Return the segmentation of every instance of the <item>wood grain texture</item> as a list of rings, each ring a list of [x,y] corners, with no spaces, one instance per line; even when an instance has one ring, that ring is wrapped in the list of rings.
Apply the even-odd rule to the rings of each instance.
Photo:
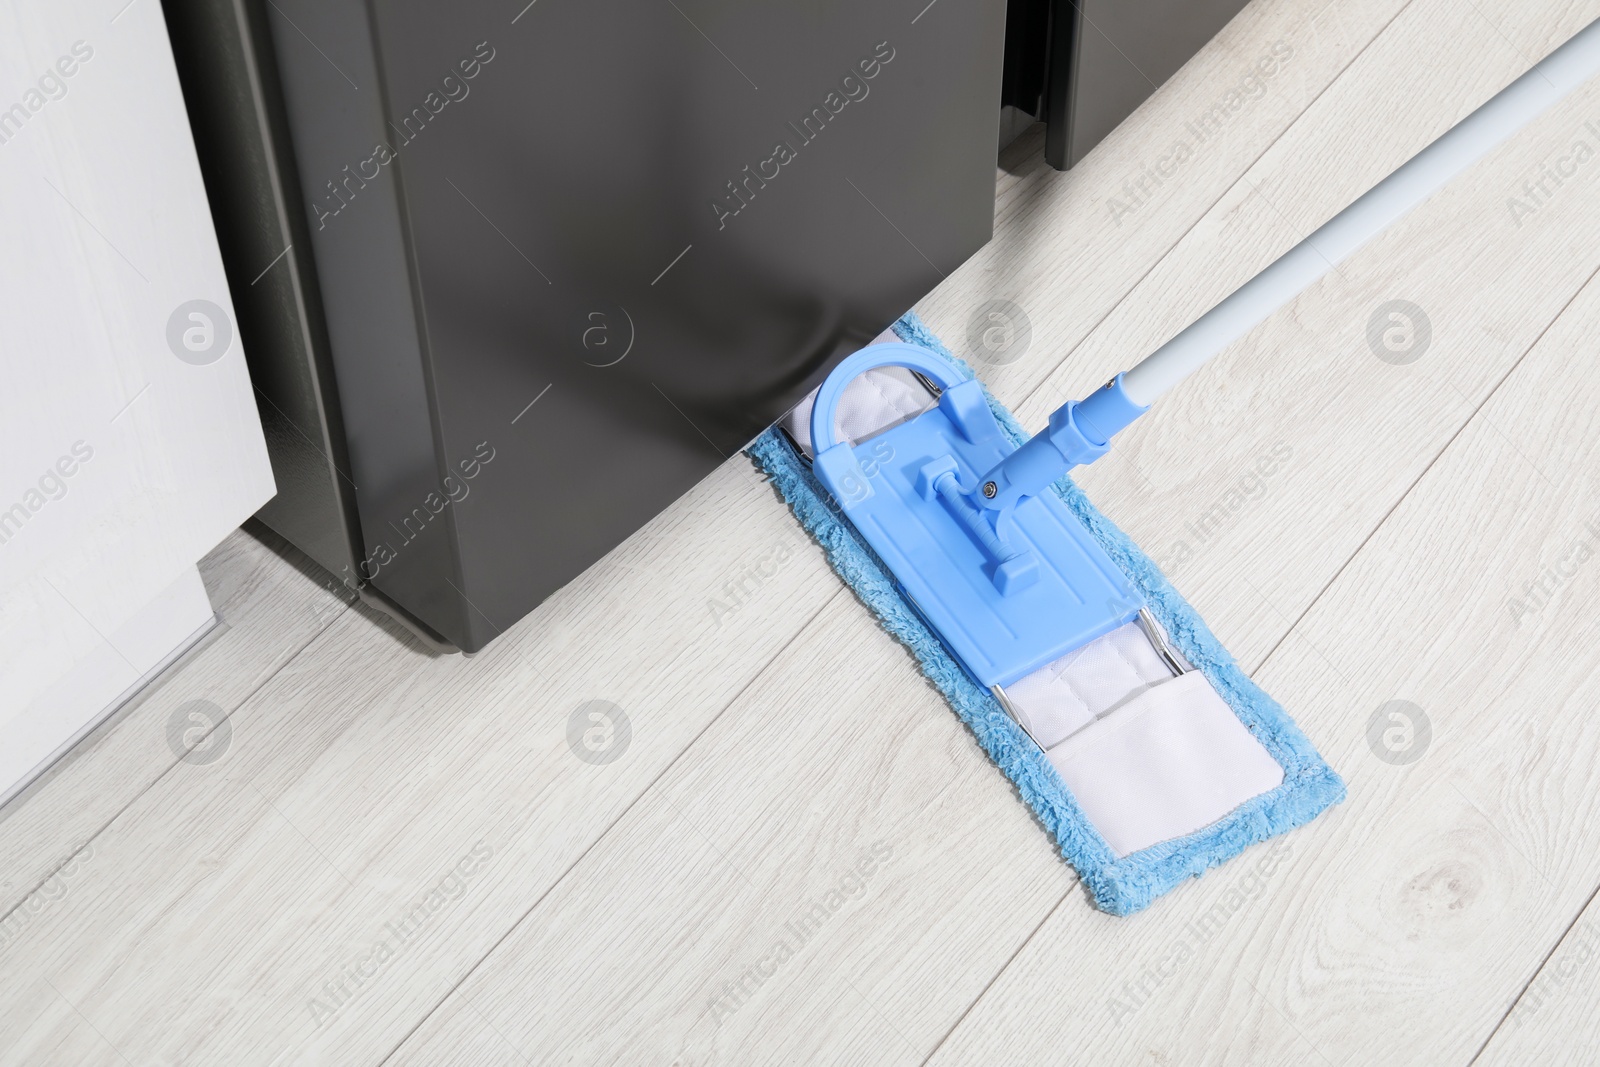
[[[1529,983],[1487,1045],[1477,1062],[1488,1067],[1533,1063],[1594,1062],[1600,1059],[1600,907],[1594,897]]]
[[[123,809],[178,762],[167,733],[174,716],[181,716],[186,729],[191,723],[181,709],[192,701],[206,701],[221,715],[231,714],[251,693],[306,646],[348,606],[333,590],[287,562],[300,554],[273,537],[271,547],[247,532],[237,531],[198,564],[209,596],[223,628],[56,763],[39,781],[0,810],[0,931],[7,929],[7,916]]]
[[[1566,101],[1442,191],[1160,401],[1158,418],[1141,419],[1120,436],[1110,460],[1082,470],[1080,483],[1159,563],[1245,665],[1256,664],[1280,637],[1280,622],[1236,597],[1236,559],[1260,559],[1251,576],[1292,618],[1299,615],[1411,484],[1600,262],[1579,176],[1548,207],[1515,223],[1505,205],[1545,159],[1568,148],[1600,106],[1593,87]],[[1054,406],[1084,392],[1162,341],[1246,279],[1600,12],[1600,3],[1500,7],[1504,30],[1471,6],[1416,0],[1271,149],[1019,411],[1025,425],[1038,426]],[[1366,335],[1372,315],[1394,298],[1418,304],[1431,321],[1431,352],[1449,354],[1384,373]],[[1299,539],[1292,555],[1280,543],[1287,531]]]
[[[1270,848],[1255,848],[1228,871],[1186,887],[1138,920],[1113,929],[1072,907],[1059,909],[934,1058],[934,1063],[1022,1061],[1068,1047],[1094,1062],[1264,1063],[1263,1048],[1291,1048],[1333,1063],[1466,1063],[1482,1046],[1600,883],[1596,825],[1600,732],[1590,711],[1600,688],[1600,656],[1585,633],[1600,586],[1600,568],[1578,568],[1538,611],[1519,612],[1526,582],[1572,554],[1600,507],[1589,472],[1600,455],[1600,378],[1574,374],[1600,327],[1600,283],[1591,282],[1456,438],[1257,673],[1348,778],[1350,800],[1283,842],[1284,857],[1257,878],[1250,866],[1273,856]],[[1407,764],[1381,760],[1367,735],[1373,715],[1393,699],[1413,702],[1431,721],[1430,738],[1414,733]],[[1245,587],[1265,614],[1283,615],[1270,598]]]
[[[468,1031],[488,1024],[531,1060],[707,1063],[886,1062],[924,1057],[1075,881],[1009,785],[899,647],[851,597],[838,597],[459,988],[441,1009]],[[420,1035],[396,1057],[400,1064],[436,1063],[439,1049]],[[540,1011],[524,1010],[536,989]]]
[[[1032,340],[1023,356],[1001,365],[978,363],[986,382],[1001,400],[1014,406],[1024,400],[1216,203],[1333,82],[1411,0],[1316,2],[1252,3],[1068,173],[1035,165],[1017,180],[1000,182],[994,238],[916,306],[921,317],[963,358],[973,355],[966,337],[976,314],[989,299],[1007,299],[1019,305],[1031,320]],[[1214,124],[1203,143],[1190,128],[1206,111],[1253,74],[1278,44],[1290,52],[1260,94]],[[1190,156],[1159,184],[1147,175],[1183,139],[1191,144]],[[1113,200],[1129,202],[1141,194],[1145,199],[1130,213],[1115,212]]]
[[[670,817],[677,802],[648,795],[633,813],[642,823],[612,850],[593,852],[457,992],[464,1004],[447,1003],[440,1011],[459,1013],[451,1028],[490,1027],[526,1054],[592,1060],[608,1048],[630,1061],[677,1057],[683,1063],[732,1062],[769,1055],[774,1062],[860,1056],[868,1062],[919,1061],[943,1037],[941,1001],[955,975],[989,977],[993,956],[953,940],[936,941],[918,956],[902,946],[917,945],[939,915],[884,915],[858,940],[902,948],[900,956],[880,963],[894,980],[869,990],[858,965],[835,963],[866,1007],[849,998],[827,1009],[838,1028],[828,1037],[817,1033],[819,1014],[836,990],[820,977],[792,988],[781,974],[762,984],[738,1015],[770,1005],[771,1020],[717,1019],[717,1007],[694,999],[683,987],[717,989],[717,960],[684,949],[691,937],[740,946],[754,962],[776,921],[716,908],[736,884],[676,878],[657,899],[649,874],[705,861],[695,834]],[[789,789],[794,727],[783,712],[819,703],[815,699],[776,695],[790,688],[832,686],[825,704],[830,718],[811,729],[852,734],[858,721],[876,721],[887,711],[886,679],[891,693],[923,687],[910,669],[886,663],[872,680],[856,676],[852,656],[838,653],[826,667],[805,657],[782,657],[766,671],[748,698],[765,707],[758,715],[736,707],[684,755],[661,786],[668,794],[680,772],[705,779],[711,803],[724,814],[751,805],[765,812],[781,807]],[[960,894],[972,876],[949,861],[884,871],[884,892],[910,901],[961,899],[966,907],[950,925],[983,932],[977,944],[1009,949],[1053,906],[1054,883],[1037,881],[1027,864],[1037,857],[1031,845],[1001,858],[994,890],[969,899]],[[792,828],[775,818],[757,857],[710,831],[698,832],[733,864],[781,861],[811,878],[828,869],[828,861],[807,854],[801,846],[860,820],[850,805],[865,805],[880,820],[922,812],[927,805],[912,794],[839,797],[828,781],[849,766],[836,753],[806,746],[800,764],[811,769],[812,824]],[[1273,555],[1242,557],[1218,553],[1195,565],[1230,581],[1242,614],[1261,615],[1260,596],[1239,582],[1241,567],[1302,564],[1304,546],[1281,541]],[[1247,1062],[1273,1062],[1308,1052],[1303,1040],[1263,1000]],[[1473,409],[1456,401],[1433,419],[1413,419],[1419,471],[1432,462],[1470,417]],[[1450,243],[1492,239],[1477,226],[1476,200],[1426,219],[1420,232],[1441,231],[1430,241],[1411,241],[1433,255]],[[962,819],[944,825],[955,842],[966,842],[965,827],[1003,827],[1016,799],[965,787]],[[1505,357],[1506,368],[1522,355],[1572,293],[1597,265],[1592,255],[1581,254],[1566,272],[1566,290],[1530,314],[1521,345]],[[678,931],[673,953],[621,950],[619,929],[630,928],[615,912]],[[799,639],[796,649],[816,641],[841,650],[853,647],[858,623],[828,610]],[[1352,423],[1367,416],[1362,391],[1344,388],[1317,396],[1328,424]],[[1484,288],[1440,287],[1439,315],[1469,313],[1499,283],[1486,267]],[[1416,478],[1384,487],[1346,509],[1376,527]],[[1366,292],[1353,283],[1324,297],[1323,318],[1337,323]],[[867,1033],[855,1020],[867,1009],[889,1021],[892,1033],[863,1053]],[[1293,857],[1274,854],[1265,871],[1246,864],[1237,875],[1251,892]],[[741,743],[721,751],[720,734],[745,713],[761,724]],[[534,989],[573,991],[553,998],[536,1019],[518,1010]],[[1274,643],[1290,631],[1295,617],[1278,611],[1259,623]],[[1349,553],[1318,560],[1309,573],[1325,586],[1348,558]],[[414,1042],[401,1049],[400,1062],[427,1063],[439,1053],[429,1042]],[[1101,494],[1116,503],[1146,492],[1139,483],[1126,479]],[[639,886],[612,906],[587,913],[578,902],[608,899],[618,886]],[[1498,35],[1485,23],[1483,35],[1456,34],[1463,50],[1481,49]],[[796,899],[796,892],[777,893],[757,877],[747,886],[764,898]],[[1253,370],[1269,380],[1287,372],[1281,361],[1261,360]],[[1407,44],[1428,24],[1418,21],[1390,27]],[[1351,376],[1394,370],[1362,350],[1366,361]],[[824,681],[776,676],[821,670],[844,676]],[[1381,271],[1399,252],[1373,252],[1369,271]],[[1520,254],[1548,268],[1551,259],[1531,243]],[[1479,200],[1505,178],[1494,171],[1480,181]],[[1059,910],[1082,917],[1083,902],[1070,893]],[[1331,110],[1306,116],[1312,125],[1338,119],[1343,112]],[[1044,988],[1054,996],[1068,983],[1054,974]],[[682,851],[666,859],[660,841],[673,839]],[[1382,472],[1383,457],[1375,450],[1367,462],[1378,468],[1369,481]],[[1053,1048],[1041,1046],[1024,1052],[1049,1060]],[[1301,429],[1290,419],[1275,426],[1279,434]],[[1250,421],[1250,407],[1234,416],[1234,427]],[[1304,316],[1295,326],[1303,332],[1319,328]],[[679,913],[671,902],[691,900],[689,914]],[[1112,932],[1123,924],[1090,915]],[[1032,1000],[1029,1011],[1053,1010]],[[1277,531],[1294,526],[1277,516]],[[831,630],[825,641],[809,630]],[[653,803],[657,821],[645,825]],[[1241,891],[1225,884],[1220,896]],[[1485,395],[1497,378],[1479,386]],[[605,945],[592,955],[583,946]]]
[[[1095,913],[1041,830],[913,663],[840,584],[767,484],[738,457],[478,656],[435,658],[349,611],[238,704],[226,758],[153,772],[130,741],[123,773],[149,786],[121,803],[59,895],[0,950],[0,1063],[288,1063],[771,1062],[1465,1062],[1484,1043],[1600,884],[1593,838],[1595,661],[1583,625],[1600,568],[1579,570],[1517,627],[1507,602],[1562,557],[1600,506],[1590,485],[1600,378],[1583,355],[1600,322],[1594,174],[1586,170],[1518,226],[1503,221],[1504,200],[1600,108],[1594,89],[1528,131],[1185,386],[1083,478],[1093,497],[1158,557],[1280,441],[1292,456],[1169,570],[1350,781],[1351,801],[1275,846],[1260,847],[1129,920]],[[921,306],[935,328],[957,343],[969,309],[998,293],[1040,308],[1030,357],[984,373],[1030,420],[1214,299],[1597,12],[1595,3],[1361,3],[1253,5],[1085,163],[1063,175],[1022,164],[1000,184],[998,241]],[[1197,102],[1220,98],[1280,38],[1302,59],[1119,228],[1106,216],[1105,192],[1167,147]],[[1385,365],[1366,346],[1371,307],[1397,294],[1426,307],[1432,347],[1411,366]],[[1412,766],[1381,764],[1367,746],[1368,717],[1389,699],[1416,700],[1433,720],[1433,746]],[[572,714],[599,699],[626,710],[632,738],[614,762],[586,762],[568,741]],[[47,782],[26,803],[49,805],[34,831],[0,842],[37,865],[77,838],[43,829],[94,788],[93,767],[76,784]]]
[[[729,464],[477,657],[428,657],[351,611],[233,714],[233,743],[227,757],[205,767],[179,763],[94,840],[94,859],[59,904],[43,914],[11,945],[0,983],[0,1062],[27,1062],[87,1016],[117,1051],[138,1062],[380,1061],[605,831],[828,599],[843,595],[820,556],[746,460]],[[619,704],[631,719],[632,741],[612,763],[588,764],[568,744],[570,714],[596,698]],[[383,965],[357,983],[349,968],[372,968],[377,944],[393,939]],[[488,861],[466,862],[476,847],[490,852]]]

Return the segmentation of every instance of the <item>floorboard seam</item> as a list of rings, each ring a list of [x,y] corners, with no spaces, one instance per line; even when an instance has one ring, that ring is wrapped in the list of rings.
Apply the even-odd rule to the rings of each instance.
[[[1008,402],[1007,406],[1018,413],[1047,385],[1055,370],[1065,366],[1090,340],[1101,325],[1111,317],[1161,264],[1165,262],[1192,232],[1211,215],[1229,194],[1245,181],[1248,174],[1282,139],[1298,125],[1323,96],[1342,80],[1350,69],[1412,4],[1414,0],[1407,1],[1395,12],[1306,105],[1297,116],[1252,159],[1239,174],[1218,196],[1151,264],[1113,305],[1091,325],[1084,335],[1040,381],[1014,404]]]
[[[1149,269],[1145,271],[1124,296],[1120,299],[1098,320],[1091,327],[1086,333],[1083,339],[1069,351],[1057,365],[1058,368],[1065,365],[1072,357],[1093,336],[1096,329],[1127,300],[1138,287],[1161,263],[1165,261],[1182,242],[1222,201],[1240,182],[1245,180],[1245,175],[1286,135],[1292,130],[1327,92],[1340,82],[1349,70],[1373,44],[1379,40],[1388,30],[1395,20],[1399,18],[1411,5],[1412,0],[1407,0],[1372,36],[1349,60],[1307,104],[1293,121],[1244,168],[1239,178],[1229,185],[1218,197],[1184,232],[1175,242],[1154,261]],[[1051,910],[1049,914],[1035,928],[1000,969],[996,973],[956,1020],[923,1062],[926,1065],[937,1053],[983,999],[994,985],[1004,974],[1015,960],[1029,945],[1048,920],[1068,897],[1070,893],[1064,895]],[[1016,408],[1022,407],[1036,394],[1045,387],[1049,380],[1049,374],[1036,386],[1028,392],[1016,406]],[[1268,657],[1293,630],[1299,620],[1298,618],[1286,628],[1283,635],[1268,653]],[[1327,585],[1318,594],[1318,598],[1326,592]],[[1359,546],[1351,556],[1351,560],[1360,550]],[[1341,571],[1349,563],[1348,559],[1345,564],[1340,567]],[[1263,657],[1262,663],[1265,663],[1267,657]],[[1380,520],[1379,526],[1381,526],[1383,520]],[[1444,447],[1448,448],[1449,441]],[[1512,372],[1508,371],[1507,377]],[[1498,382],[1495,389],[1499,388]],[[1467,422],[1471,421],[1470,415]],[[1387,519],[1388,513],[1383,518]],[[1543,337],[1543,331],[1539,336]],[[1530,345],[1530,350],[1534,346]],[[1451,440],[1455,440],[1453,435]],[[1502,378],[1502,382],[1506,379]],[[1363,545],[1367,542],[1363,541]]]
[[[4,923],[17,909],[21,907],[67,864],[79,850],[97,840],[152,789],[166,778],[182,760],[181,756],[175,758],[103,823],[79,843],[72,854],[64,858],[38,881],[17,903],[0,915],[0,924]],[[332,616],[326,624],[314,633],[255,686],[238,700],[222,721],[228,721],[278,675],[326,633],[349,609],[348,603],[345,609]],[[161,680],[162,686],[178,677],[190,664],[180,663],[171,675]],[[125,722],[139,711],[136,704],[118,723]],[[146,696],[134,698],[142,703]],[[212,726],[213,731],[220,726],[220,722]]]
[[[1571,921],[1533,972],[1512,1001],[1510,1005],[1469,1062],[1468,1067],[1472,1067],[1484,1053],[1514,1012],[1533,984],[1543,972],[1568,937],[1600,894],[1600,885],[1597,885],[1583,904],[1577,910]]]
[[[397,1041],[388,1053],[376,1063],[376,1067],[388,1064],[410,1039],[538,908],[548,896],[564,883],[583,861],[663,779],[712,727],[759,681],[764,678],[771,666],[797,641],[806,634],[819,616],[847,590],[841,587],[825,600],[809,618],[789,636],[707,722],[616,816],[533,901],[442,995]],[[513,1045],[514,1050],[525,1059],[521,1049]],[[461,997],[471,1005],[464,992]]]
[[[1476,422],[1481,411],[1505,385],[1553,327],[1600,274],[1599,267],[1584,280],[1550,320],[1544,326],[1501,377],[1486,393],[1482,399],[1373,527],[1362,541],[1295,618],[1249,673],[1253,674],[1264,666],[1294,631],[1397,510],[1464,432]]]
[[[1015,950],[995,972],[985,985],[949,1027],[922,1062],[923,1067],[932,1060],[994,985],[1004,974],[1015,960],[1027,947],[1038,933],[1062,905],[1072,895],[1070,890],[1061,895],[1035,927],[1022,941]]]

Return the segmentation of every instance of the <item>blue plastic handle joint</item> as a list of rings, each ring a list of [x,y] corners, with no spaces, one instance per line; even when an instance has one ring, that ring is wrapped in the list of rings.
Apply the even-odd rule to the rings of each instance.
[[[1073,464],[1087,462],[1105,452],[1109,437],[1144,409],[1128,401],[1119,380],[1054,414],[1049,427],[1019,448],[997,418],[982,384],[932,352],[903,343],[866,348],[842,362],[819,390],[811,418],[814,473],[847,520],[889,570],[909,603],[982,686],[1007,685],[1135,617],[1143,600],[1086,526],[1048,486]],[[840,399],[852,379],[879,366],[901,366],[923,373],[943,390],[936,405],[858,445],[837,439],[834,423]],[[1004,481],[1005,495],[986,496],[985,485]]]
[[[1149,408],[1134,403],[1124,390],[1122,373],[1084,400],[1064,404],[1051,415],[1048,426],[985,474],[972,494],[975,506],[1002,512],[1026,497],[1039,494],[1074,467],[1092,462],[1108,451],[1110,438]]]

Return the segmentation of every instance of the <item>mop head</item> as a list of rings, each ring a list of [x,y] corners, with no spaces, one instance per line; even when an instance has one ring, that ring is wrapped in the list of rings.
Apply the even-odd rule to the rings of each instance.
[[[900,592],[894,577],[852,525],[789,438],[775,427],[753,442],[748,453],[763,468],[804,527],[819,542],[836,572],[918,660],[923,672],[972,731],[992,760],[1011,780],[1089,890],[1097,907],[1116,916],[1137,912],[1186,878],[1197,876],[1259,842],[1305,823],[1345,796],[1345,786],[1284,711],[1247,676],[1152,561],[1065,476],[1051,487],[1138,590],[1170,643],[1204,679],[1282,771],[1282,782],[1248,799],[1202,828],[1121,854],[1096,827],[1050,758],[997,700],[965,671]],[[955,356],[910,312],[892,327],[900,340],[937,352],[970,379],[973,371]],[[1004,433],[1019,445],[1029,437],[1011,414],[990,395],[987,401]],[[1125,800],[1136,804],[1140,798],[1130,791]]]

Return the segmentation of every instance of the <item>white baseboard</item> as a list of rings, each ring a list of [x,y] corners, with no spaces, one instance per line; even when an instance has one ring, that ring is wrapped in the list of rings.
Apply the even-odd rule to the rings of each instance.
[[[0,805],[9,800],[133,697],[218,625],[197,568],[190,567],[146,606],[74,664],[73,668],[15,715],[0,723]]]

